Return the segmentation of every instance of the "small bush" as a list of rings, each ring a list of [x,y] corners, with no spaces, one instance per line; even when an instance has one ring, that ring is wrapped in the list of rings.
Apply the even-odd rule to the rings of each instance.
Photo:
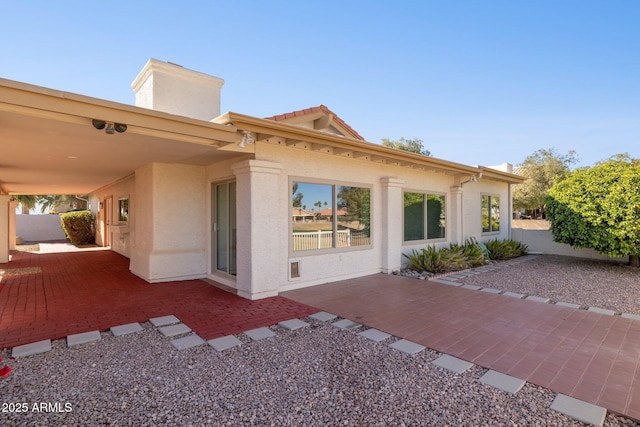
[[[519,242],[511,240],[505,240],[501,241],[495,240],[480,245],[468,240],[462,245],[453,243],[448,246],[438,250],[433,246],[428,246],[420,250],[414,250],[409,254],[402,254],[408,260],[410,269],[420,272],[425,271],[433,273],[441,273],[457,271],[480,266],[491,260],[504,260],[519,256],[526,254],[527,246]]]
[[[88,210],[84,210],[80,211],[74,211],[65,213],[60,216],[62,227],[68,240],[76,246],[81,245],[93,244],[95,240],[93,221],[94,218],[92,212]]]
[[[527,245],[513,240],[491,240],[484,243],[489,253],[490,258],[495,261],[506,260],[525,255],[527,252]]]

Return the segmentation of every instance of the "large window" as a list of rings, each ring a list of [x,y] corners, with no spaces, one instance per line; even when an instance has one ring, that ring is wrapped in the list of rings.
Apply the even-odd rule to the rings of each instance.
[[[445,238],[445,220],[446,216],[445,203],[445,196],[440,194],[416,193],[404,192],[404,241],[415,241]]]
[[[482,195],[482,202],[481,212],[482,218],[482,231],[486,233],[491,232],[496,232],[500,231],[500,201],[498,196],[488,195]]]
[[[370,188],[331,184],[322,184],[294,181],[291,188],[292,200],[292,251],[305,251],[371,245],[371,237]]]

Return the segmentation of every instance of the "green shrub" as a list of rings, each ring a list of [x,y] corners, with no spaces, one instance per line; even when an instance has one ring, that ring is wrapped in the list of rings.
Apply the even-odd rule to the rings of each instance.
[[[487,242],[483,245],[474,243],[469,239],[462,245],[453,242],[447,247],[436,249],[434,245],[418,250],[414,249],[411,253],[402,255],[409,261],[409,268],[418,272],[427,271],[433,273],[441,273],[457,271],[480,266],[489,260],[504,260],[519,256],[526,254],[527,246],[519,242],[511,240],[494,240]]]
[[[75,245],[82,245],[93,244],[95,240],[93,221],[94,217],[91,211],[87,210],[80,211],[74,211],[65,213],[60,216],[62,227],[68,240]]]
[[[496,261],[505,260],[525,255],[527,252],[527,245],[510,239],[504,240],[493,239],[484,243],[489,253],[490,259]]]

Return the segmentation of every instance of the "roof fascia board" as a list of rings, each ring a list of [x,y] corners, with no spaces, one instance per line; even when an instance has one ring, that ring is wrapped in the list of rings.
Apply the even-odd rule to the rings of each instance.
[[[487,167],[483,166],[477,166],[482,172],[482,178],[492,179],[501,181],[505,181],[514,184],[520,184],[526,181],[529,178],[522,176],[506,172],[501,171]]]
[[[91,120],[96,119],[126,124],[129,132],[214,146],[216,141],[233,142],[236,138],[236,128],[143,108],[50,89],[4,79],[0,79],[0,110],[73,123],[91,125]]]
[[[318,144],[329,145],[340,150],[366,153],[372,155],[382,156],[398,162],[409,162],[416,165],[461,175],[477,175],[481,170],[474,166],[469,166],[432,157],[425,156],[415,153],[411,153],[348,137],[343,137],[310,129],[297,127],[293,125],[266,119],[261,119],[237,113],[228,112],[215,119],[215,123],[230,123],[239,129],[258,133],[269,134],[290,139],[296,139]]]

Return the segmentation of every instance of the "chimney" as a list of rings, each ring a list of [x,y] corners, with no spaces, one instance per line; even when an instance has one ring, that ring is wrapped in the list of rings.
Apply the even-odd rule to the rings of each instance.
[[[187,69],[176,64],[150,59],[132,83],[132,88],[135,93],[135,105],[137,106],[201,120],[209,121],[220,115],[220,90],[224,83],[222,79],[202,73]]]

